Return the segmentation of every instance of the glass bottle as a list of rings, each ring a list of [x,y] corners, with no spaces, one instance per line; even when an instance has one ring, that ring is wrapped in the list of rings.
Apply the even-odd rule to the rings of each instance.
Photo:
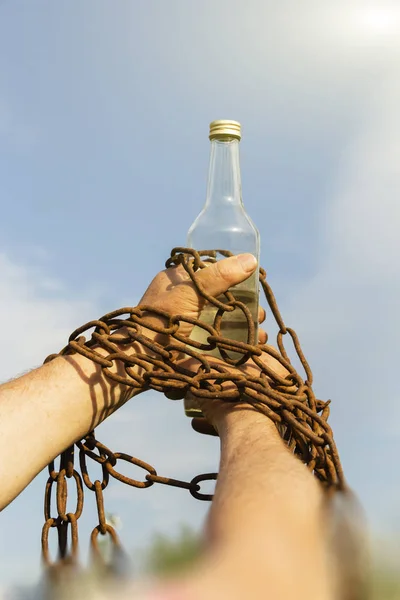
[[[258,231],[245,210],[242,199],[239,153],[239,144],[241,137],[241,127],[239,122],[227,120],[220,120],[211,122],[209,135],[211,146],[207,194],[205,206],[190,228],[187,237],[187,246],[199,250],[214,250],[219,249],[228,250],[234,254],[251,253],[259,260],[260,248],[260,239]],[[258,269],[254,274],[243,282],[231,288],[235,298],[248,306],[253,316],[255,327],[255,339],[257,344],[259,288]],[[241,309],[236,309],[232,312],[224,314],[221,325],[221,336],[246,342],[248,329],[246,319]],[[203,415],[191,395],[185,398],[185,414],[190,417]],[[216,308],[208,303],[199,315],[202,321],[212,325],[216,314]],[[207,344],[208,332],[195,326],[190,337],[195,340]],[[242,354],[230,352],[229,357],[235,359],[241,358]],[[221,357],[219,349],[208,352],[214,356]],[[219,300],[227,302],[226,296],[222,295]],[[218,258],[223,258],[220,254]]]

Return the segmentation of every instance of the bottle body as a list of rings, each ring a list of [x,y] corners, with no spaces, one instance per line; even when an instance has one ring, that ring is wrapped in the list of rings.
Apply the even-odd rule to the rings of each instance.
[[[215,223],[214,215],[200,215],[189,231],[187,239],[187,246],[199,250],[211,249],[215,250],[219,248],[230,251],[234,254],[251,253],[259,260],[259,238],[258,233],[246,213],[230,215],[227,210],[224,230],[216,230],[208,234],[208,222],[209,218]],[[259,283],[258,270],[252,276],[230,289],[237,300],[244,303],[250,309],[253,319],[255,330],[255,340],[257,344]],[[248,336],[248,329],[247,320],[242,310],[237,307],[234,311],[225,313],[221,322],[221,336],[237,341],[247,342]],[[217,309],[214,305],[206,304],[200,315],[200,319],[207,324],[213,325]],[[207,331],[195,326],[190,337],[196,341],[206,344],[208,335]],[[233,352],[228,352],[229,357],[236,360],[240,358],[241,354]],[[208,353],[214,356],[221,358],[220,352],[216,349]],[[229,215],[235,224],[229,230]],[[222,302],[227,302],[226,296],[222,295],[218,299]]]
[[[259,233],[246,212],[242,200],[239,158],[239,139],[227,136],[211,140],[211,153],[206,205],[189,230],[187,238],[187,246],[199,250],[228,250],[233,254],[250,253],[254,255],[259,263],[260,245]],[[237,300],[244,303],[250,309],[255,327],[255,343],[258,342],[258,322],[259,281],[258,270],[242,283],[230,288]],[[237,341],[248,342],[248,326],[246,316],[239,307],[233,311],[225,313],[222,319],[220,332],[221,336]],[[194,397],[188,396],[185,400],[185,414],[190,417],[202,415]],[[200,315],[200,320],[208,324],[213,325],[217,308],[207,303]],[[208,333],[202,328],[194,327],[190,338],[196,341],[207,343]],[[240,359],[242,354],[229,351],[227,356],[234,360]],[[220,350],[216,349],[205,353],[221,358]],[[227,299],[223,294],[218,300],[226,303]]]

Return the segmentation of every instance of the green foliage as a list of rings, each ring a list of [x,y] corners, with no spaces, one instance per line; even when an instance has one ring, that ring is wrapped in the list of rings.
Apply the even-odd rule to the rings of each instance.
[[[146,571],[155,575],[163,576],[178,573],[191,566],[200,555],[201,547],[200,535],[187,525],[182,525],[177,535],[173,537],[161,534],[155,534],[144,554],[144,566]],[[397,566],[390,561],[387,556],[381,556],[373,561],[370,576],[367,596],[368,600],[400,600],[400,577]]]
[[[399,600],[400,596],[400,575],[393,570],[387,568],[383,567],[376,567],[371,574],[371,592],[370,596],[371,600]]]
[[[178,535],[172,538],[162,534],[156,534],[145,554],[145,569],[153,574],[160,575],[168,575],[183,570],[192,564],[200,554],[201,545],[199,535],[195,532],[187,525],[182,525]]]
[[[369,581],[370,583],[370,595],[368,600],[399,600],[400,596],[400,539],[396,533],[391,536],[375,537],[371,540],[371,569]]]

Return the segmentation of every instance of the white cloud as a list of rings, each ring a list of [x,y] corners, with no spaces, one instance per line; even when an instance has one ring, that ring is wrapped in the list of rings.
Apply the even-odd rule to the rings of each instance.
[[[396,74],[400,65],[397,63],[377,80],[370,92],[369,107],[360,133],[343,154],[342,161],[342,170],[339,174],[334,197],[328,208],[323,220],[323,230],[329,238],[330,248],[330,259],[333,270],[340,264],[341,273],[353,275],[357,280],[361,279],[377,283],[383,279],[388,283],[399,277],[400,273],[399,255],[400,241],[398,230],[400,219],[400,205],[399,201],[400,185],[399,165],[400,153],[400,119],[398,108],[400,101],[400,85]]]
[[[400,321],[398,314],[400,303],[400,237],[398,233],[400,220],[400,144],[400,119],[398,108],[400,101],[400,88],[396,74],[399,66],[396,61],[374,84],[368,97],[367,108],[358,133],[345,150],[329,200],[321,209],[320,218],[321,238],[321,255],[317,272],[285,300],[283,309],[284,317],[299,333],[316,375],[316,389],[321,395],[333,399],[331,419],[350,483],[355,486],[368,510],[370,520],[375,527],[390,528],[394,518],[393,498],[400,499],[400,481],[398,472],[388,481],[383,474],[397,450],[400,415],[399,395],[396,386]]]
[[[61,349],[65,344],[71,331],[99,312],[91,303],[83,298],[73,299],[67,297],[62,283],[35,269],[16,264],[9,259],[5,253],[0,253],[0,313],[2,317],[2,346],[0,350],[0,381],[14,376],[19,372],[41,364],[47,355]]]

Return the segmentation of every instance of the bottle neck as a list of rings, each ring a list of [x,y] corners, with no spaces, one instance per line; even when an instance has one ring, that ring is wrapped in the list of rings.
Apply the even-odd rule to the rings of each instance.
[[[242,198],[239,153],[239,140],[235,139],[222,140],[214,139],[211,142],[211,148],[208,183],[207,195],[205,208],[224,205],[227,206],[243,206]]]

